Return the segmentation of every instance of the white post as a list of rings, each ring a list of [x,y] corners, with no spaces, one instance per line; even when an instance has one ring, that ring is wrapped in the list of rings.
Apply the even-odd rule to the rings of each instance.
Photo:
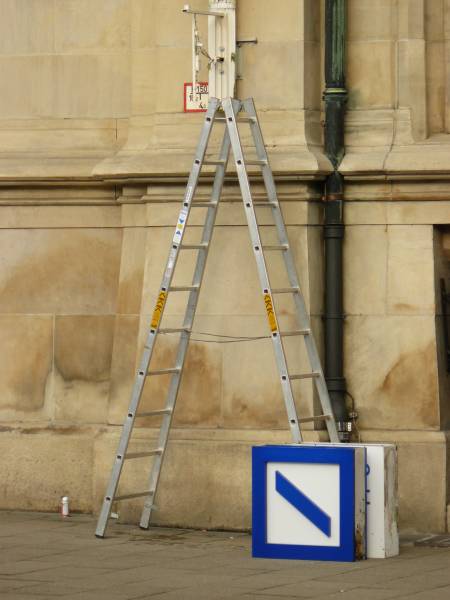
[[[224,14],[224,18],[218,18],[211,16],[208,17],[208,52],[213,60],[210,66],[209,81],[209,94],[210,98],[215,97],[221,99],[235,96],[236,71],[236,0],[209,0],[209,4],[210,10],[220,12]]]
[[[198,66],[197,43],[197,28],[195,16],[193,14],[192,21],[192,88],[193,100],[195,104],[197,101],[197,80]]]

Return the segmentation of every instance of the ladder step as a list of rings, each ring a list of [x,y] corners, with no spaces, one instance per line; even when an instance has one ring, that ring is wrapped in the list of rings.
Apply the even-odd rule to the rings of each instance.
[[[275,202],[261,201],[256,201],[258,202],[253,202],[253,206],[258,207],[269,207],[271,208],[276,207],[279,205]]]
[[[208,159],[203,161],[203,165],[225,165],[225,160],[218,160]]]
[[[256,118],[254,117],[237,117],[235,122],[242,123],[254,123],[256,122]],[[228,118],[224,117],[217,117],[216,116],[215,121],[220,122],[226,122]]]
[[[196,244],[184,244],[180,246],[180,250],[200,250],[208,248],[209,243],[204,242],[206,243]]]
[[[292,380],[312,379],[315,378],[320,377],[320,372],[312,372],[310,373],[293,375],[289,375],[289,379]]]
[[[114,501],[119,501],[137,498],[143,497],[147,497],[153,495],[153,492],[147,491],[143,492],[140,492],[118,496],[114,497]]]
[[[201,208],[210,207],[214,207],[218,205],[218,202],[195,202],[191,203],[191,208],[195,208],[197,207]]]
[[[299,293],[300,291],[301,290],[297,287],[289,287],[287,288],[276,288],[272,289],[272,293],[275,294],[280,294],[295,293]]]
[[[244,159],[245,164],[251,166],[255,165],[256,166],[264,166],[268,164],[267,160],[262,160],[248,159],[250,160]]]
[[[282,245],[263,245],[262,248],[263,250],[270,251],[285,251],[289,250],[289,246],[286,244]]]
[[[191,333],[192,330],[189,328],[161,328],[160,330],[159,328],[159,333],[164,334],[184,333]]]
[[[303,329],[301,330],[296,330],[284,332],[280,332],[279,336],[284,337],[310,335],[311,333],[311,329]]]
[[[194,286],[173,286],[169,287],[169,292],[185,292],[190,291],[188,292],[194,291],[198,291],[200,286],[196,285]]]
[[[178,373],[182,370],[178,367],[173,368],[161,369],[152,371],[148,371],[147,375],[150,376],[161,375]]]
[[[139,413],[135,416],[138,417],[148,417],[157,416],[168,415],[172,413],[174,409],[168,408],[166,409],[158,409],[156,410]]]
[[[320,415],[304,418],[298,419],[298,423],[306,423],[311,422],[328,420],[332,419],[332,415],[326,414],[328,415]]]
[[[125,459],[130,459],[143,458],[162,454],[162,450],[163,449],[159,448],[154,450],[145,452],[135,453],[129,453],[125,455]]]

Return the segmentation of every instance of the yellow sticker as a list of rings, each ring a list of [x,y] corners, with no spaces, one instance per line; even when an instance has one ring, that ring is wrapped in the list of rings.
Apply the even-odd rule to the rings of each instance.
[[[158,298],[153,314],[151,324],[151,329],[155,329],[158,327],[166,301],[167,293],[166,291],[161,291]]]
[[[268,317],[270,328],[273,333],[278,331],[278,327],[273,306],[272,299],[269,293],[264,294],[264,299],[266,310]]]

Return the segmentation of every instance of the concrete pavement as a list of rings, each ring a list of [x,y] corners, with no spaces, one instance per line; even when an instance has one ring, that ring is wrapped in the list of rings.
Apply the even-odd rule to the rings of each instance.
[[[64,520],[56,514],[28,513],[2,511],[0,515],[0,600],[21,600],[62,598],[66,600],[219,600],[224,599],[269,600],[287,600],[312,598],[319,600],[448,600],[450,596],[450,548],[415,547],[411,541],[402,545],[400,557],[388,560],[371,560],[352,564],[263,560],[251,558],[251,539],[248,534],[155,528],[145,531],[133,526],[112,524],[107,538],[101,540],[94,538],[95,520],[92,516],[76,515]]]

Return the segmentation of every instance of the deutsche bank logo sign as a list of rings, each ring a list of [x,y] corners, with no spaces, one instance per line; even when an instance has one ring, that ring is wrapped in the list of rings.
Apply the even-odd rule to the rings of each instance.
[[[307,447],[301,446],[269,446],[253,448],[253,556],[260,557],[320,560],[352,561],[365,557],[365,448]]]

